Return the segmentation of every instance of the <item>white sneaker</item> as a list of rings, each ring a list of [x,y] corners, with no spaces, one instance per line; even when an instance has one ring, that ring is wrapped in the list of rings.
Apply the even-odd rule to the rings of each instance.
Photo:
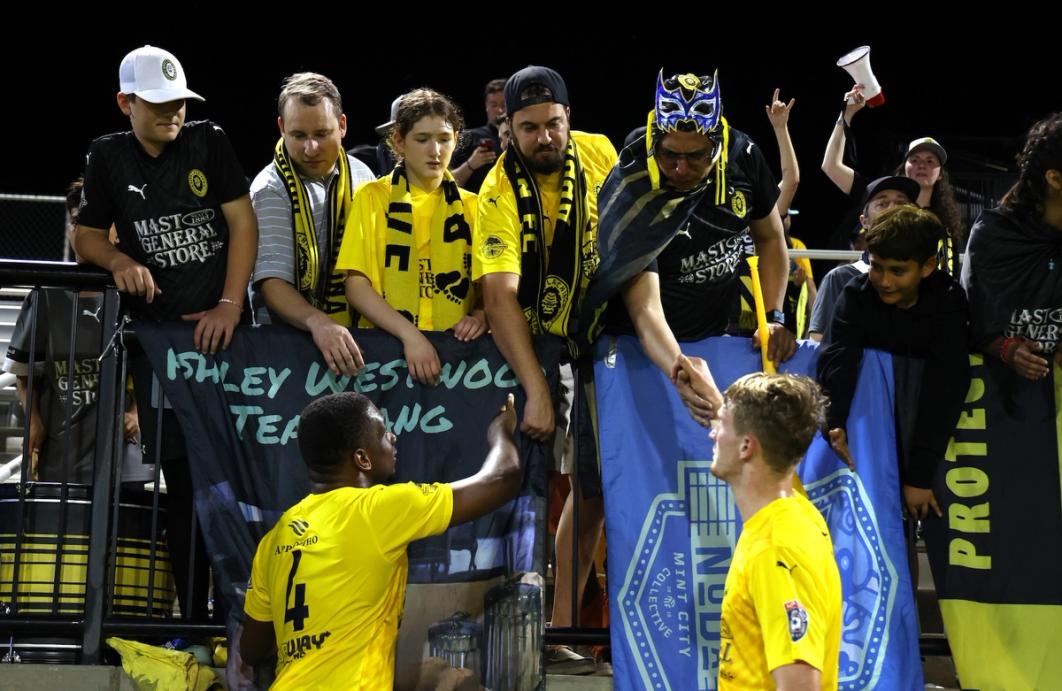
[[[547,646],[545,651],[546,667],[546,674],[571,675],[586,675],[594,673],[596,669],[596,665],[593,659],[580,655],[567,646],[557,645],[555,646]]]

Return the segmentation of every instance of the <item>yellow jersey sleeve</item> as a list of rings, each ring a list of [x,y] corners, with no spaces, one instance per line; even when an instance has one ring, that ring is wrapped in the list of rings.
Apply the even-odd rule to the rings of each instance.
[[[749,566],[748,579],[749,592],[763,636],[768,671],[799,661],[809,664],[820,671],[829,646],[828,634],[831,626],[830,613],[836,609],[828,605],[833,600],[840,601],[841,592],[831,592],[836,585],[829,582],[819,582],[815,575],[819,570],[817,566],[801,562],[808,558],[805,553],[783,547],[770,547],[762,551]]]
[[[264,561],[268,558],[268,554],[272,540],[272,530],[260,542],[253,559],[251,573],[247,588],[244,605],[244,610],[247,616],[262,622],[273,622],[268,580],[266,576]]]
[[[618,160],[618,155],[614,146],[606,136],[599,134],[577,131],[573,131],[572,135],[578,143],[580,160],[588,176],[588,184],[597,192]]]
[[[463,213],[466,221],[474,232],[476,226],[478,203],[478,194],[459,187],[460,196],[463,207]]]
[[[372,525],[376,528],[375,538],[382,553],[392,559],[396,559],[404,555],[408,543],[423,538],[443,533],[449,526],[453,508],[453,493],[451,485],[442,483],[418,484],[412,482],[380,487],[374,494],[370,507]]]
[[[521,241],[522,228],[517,210],[515,194],[504,171],[501,158],[485,179],[481,187],[477,204],[476,222],[473,228],[472,279],[476,281],[486,274],[504,272],[520,275],[522,250]]]
[[[380,292],[381,281],[380,252],[379,244],[386,226],[386,212],[390,191],[390,179],[385,177],[364,184],[356,192],[347,216],[345,229],[336,265],[338,269],[360,272],[368,278],[376,290]]]

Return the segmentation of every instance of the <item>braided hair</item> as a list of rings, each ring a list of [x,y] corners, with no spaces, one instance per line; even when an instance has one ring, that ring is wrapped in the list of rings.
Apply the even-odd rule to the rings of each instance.
[[[1001,202],[1002,206],[1008,210],[1039,218],[1044,215],[1044,201],[1047,193],[1045,175],[1048,170],[1062,170],[1062,112],[1051,115],[1034,124],[1027,134],[1024,146],[1016,158],[1019,168],[1019,179],[1006,194]]]

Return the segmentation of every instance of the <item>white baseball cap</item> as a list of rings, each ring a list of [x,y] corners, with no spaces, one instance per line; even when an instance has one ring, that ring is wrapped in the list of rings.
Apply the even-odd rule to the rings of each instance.
[[[151,103],[162,103],[182,99],[193,99],[201,101],[205,99],[187,88],[186,76],[180,63],[171,52],[146,45],[131,52],[124,57],[119,68],[120,91],[127,94],[133,94]]]

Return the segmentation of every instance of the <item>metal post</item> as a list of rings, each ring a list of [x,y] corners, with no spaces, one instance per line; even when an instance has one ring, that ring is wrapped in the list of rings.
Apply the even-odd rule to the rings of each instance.
[[[97,404],[96,455],[94,464],[91,515],[91,529],[86,579],[85,616],[82,644],[82,664],[98,664],[100,660],[104,603],[109,594],[106,589],[106,566],[109,529],[109,504],[113,461],[115,456],[116,426],[110,413],[116,410],[116,387],[125,383],[118,383],[118,360],[121,355],[120,346],[113,338],[119,326],[119,297],[116,289],[109,288],[104,292],[103,319],[103,335],[108,347],[102,358]]]
[[[569,429],[573,436],[572,450],[574,454],[571,477],[571,495],[573,510],[571,559],[572,557],[571,598],[571,625],[574,629],[579,627],[580,602],[578,596],[579,572],[579,552],[581,487],[579,473],[580,458],[579,437],[579,417],[581,398],[581,383],[577,364],[573,361],[572,365],[573,387],[573,395]]]

